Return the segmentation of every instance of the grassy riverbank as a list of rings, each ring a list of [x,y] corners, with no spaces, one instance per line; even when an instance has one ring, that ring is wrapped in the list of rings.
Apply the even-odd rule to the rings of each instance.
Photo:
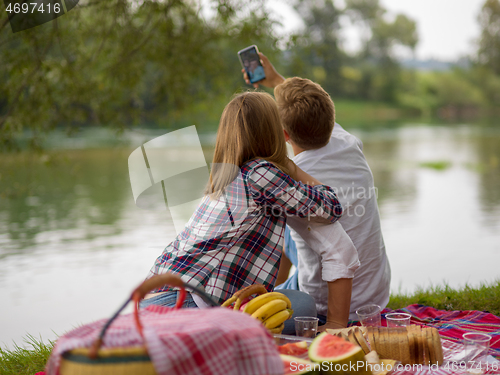
[[[414,303],[422,304],[445,310],[474,310],[487,311],[500,317],[500,281],[489,285],[483,285],[477,288],[472,288],[467,286],[461,289],[453,289],[447,286],[440,286],[418,291],[413,294],[404,295],[402,294],[392,295],[388,307],[392,309],[398,309]],[[8,350],[0,348],[0,375],[33,375],[39,371],[43,371],[46,362],[50,354],[53,343],[44,343],[39,341],[33,337],[27,337],[25,344],[26,348],[17,345],[13,350]]]
[[[0,375],[33,375],[38,372],[43,371],[52,349],[53,343],[44,343],[33,337],[26,337],[23,347],[16,345],[13,350],[7,350],[0,347]]]
[[[419,290],[412,294],[406,295],[404,294],[392,295],[387,308],[396,309],[415,303],[429,306],[444,310],[471,310],[486,311],[498,316],[500,316],[500,281],[496,282],[488,285],[482,285],[477,288],[466,286],[460,289],[454,289],[447,286],[438,286],[423,290]]]
[[[352,127],[369,129],[382,127],[382,128],[408,121],[415,121],[420,120],[420,116],[417,112],[403,108],[394,104],[380,102],[362,101],[340,99],[335,101],[336,121],[345,127]]]

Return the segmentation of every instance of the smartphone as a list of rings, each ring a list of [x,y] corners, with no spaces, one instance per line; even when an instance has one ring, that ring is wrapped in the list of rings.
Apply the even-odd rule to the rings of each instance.
[[[266,78],[263,67],[260,61],[258,50],[256,45],[252,45],[237,52],[241,63],[246,72],[249,79],[251,83],[255,83],[262,80]]]

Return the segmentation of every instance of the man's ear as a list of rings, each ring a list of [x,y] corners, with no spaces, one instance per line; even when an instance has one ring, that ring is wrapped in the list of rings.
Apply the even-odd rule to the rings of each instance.
[[[284,137],[285,137],[285,141],[287,142],[289,141],[290,137],[286,130],[283,129]]]

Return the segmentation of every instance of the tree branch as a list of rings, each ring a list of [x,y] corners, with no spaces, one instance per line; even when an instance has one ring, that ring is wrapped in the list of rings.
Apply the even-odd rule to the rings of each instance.
[[[124,62],[128,60],[146,44],[150,39],[150,38],[155,30],[157,25],[161,24],[161,20],[157,21],[150,31],[142,41],[125,55],[110,67],[112,70],[119,65]]]
[[[41,65],[42,64],[37,64],[33,70],[26,77],[14,96],[14,100],[10,104],[6,114],[0,119],[0,129],[4,128],[5,123],[10,115],[12,111],[12,109],[16,106],[22,92],[26,87],[28,83],[28,82],[35,73],[40,69]]]
[[[64,51],[61,41],[61,37],[58,25],[57,18],[56,18],[53,20],[54,24],[54,28],[61,53],[69,67],[71,64],[70,60]]]
[[[7,15],[7,17],[0,26],[0,32],[9,22],[9,18]]]
[[[10,104],[8,108],[7,112],[0,120],[0,129],[3,129],[6,122],[8,118],[18,103],[21,95],[23,91],[27,86],[31,79],[40,69],[42,65],[42,60],[39,53],[36,38],[33,42],[33,46],[36,56],[37,62],[33,70],[26,76],[21,85],[14,96],[14,98]],[[48,51],[52,44],[53,32],[47,45],[42,54],[45,55]]]
[[[98,48],[94,53],[90,59],[89,61],[93,61],[100,53],[106,41],[111,33],[111,32],[115,27],[117,23],[118,13],[118,6],[115,6],[115,12],[113,21],[110,27],[102,39],[102,40]]]
[[[131,50],[114,64],[110,67],[113,69],[120,64],[128,60],[146,44],[154,32],[156,32],[156,27],[162,22],[159,19],[154,25],[146,36],[136,47]],[[166,18],[168,18],[168,14],[170,10],[174,5],[176,1],[174,0],[168,2],[165,7],[164,11]],[[144,31],[151,21],[151,19],[154,17],[150,16],[148,21],[146,25],[142,29]]]

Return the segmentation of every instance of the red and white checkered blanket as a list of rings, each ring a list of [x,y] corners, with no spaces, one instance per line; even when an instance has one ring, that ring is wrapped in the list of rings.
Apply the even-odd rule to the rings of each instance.
[[[104,338],[102,348],[142,346],[145,340],[149,355],[157,373],[163,375],[236,374],[234,375],[282,374],[284,369],[273,339],[259,321],[245,314],[224,308],[194,309],[184,309],[174,310],[159,306],[150,306],[140,311],[140,318],[144,328],[144,341],[137,331],[131,314],[120,315],[110,326]],[[46,368],[47,375],[58,375],[61,356],[64,352],[77,348],[89,348],[108,319],[103,319],[75,329],[59,338],[54,348]]]

